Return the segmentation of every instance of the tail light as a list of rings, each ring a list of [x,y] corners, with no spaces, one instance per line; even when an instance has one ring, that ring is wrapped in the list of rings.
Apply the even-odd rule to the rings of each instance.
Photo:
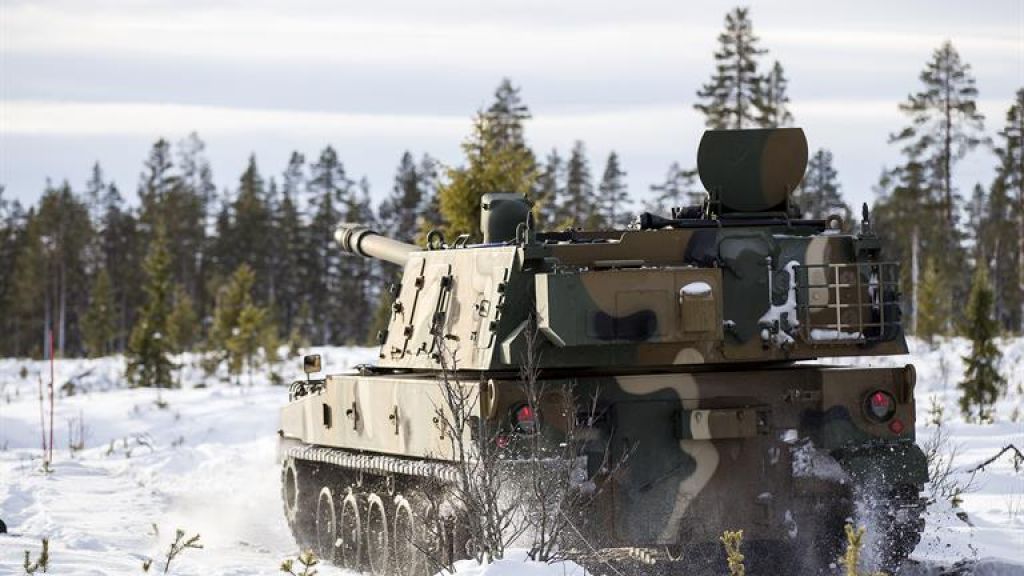
[[[524,434],[532,434],[536,433],[539,427],[539,420],[537,412],[534,408],[527,404],[521,404],[512,411],[512,423],[516,432]]]
[[[892,395],[885,391],[877,390],[869,394],[865,400],[864,405],[864,412],[867,418],[872,421],[878,423],[883,423],[889,421],[895,415],[896,409],[896,403],[895,399]]]

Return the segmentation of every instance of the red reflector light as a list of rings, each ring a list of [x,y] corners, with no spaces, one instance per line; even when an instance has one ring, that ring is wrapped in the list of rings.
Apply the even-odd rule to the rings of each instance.
[[[495,443],[499,449],[504,449],[508,447],[511,440],[509,436],[503,435],[498,435],[495,439]]]
[[[529,406],[524,404],[515,409],[512,414],[513,424],[516,432],[527,434],[532,434],[536,432],[538,428],[537,415],[534,409]]]
[[[533,421],[533,410],[528,406],[522,406],[516,413],[516,417],[519,422],[529,421]]]
[[[880,423],[888,421],[895,415],[896,409],[896,403],[894,397],[887,392],[879,390],[871,393],[867,396],[864,407],[865,414],[869,420]]]
[[[902,433],[904,429],[904,425],[901,420],[895,419],[890,422],[889,427],[890,431],[895,434],[898,435]]]

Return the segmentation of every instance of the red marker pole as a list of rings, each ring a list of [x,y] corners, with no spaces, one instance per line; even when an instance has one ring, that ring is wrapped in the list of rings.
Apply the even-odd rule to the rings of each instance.
[[[50,413],[49,430],[49,452],[48,461],[52,463],[52,459],[54,418],[54,384],[55,380],[54,339],[52,327],[49,331],[50,362],[51,374],[51,378],[49,386]]]

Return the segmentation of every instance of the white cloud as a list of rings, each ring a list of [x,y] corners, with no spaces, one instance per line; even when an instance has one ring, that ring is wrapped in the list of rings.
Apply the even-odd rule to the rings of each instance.
[[[424,132],[447,137],[461,137],[467,130],[470,115],[412,115],[360,114],[130,102],[66,102],[15,100],[0,102],[0,133],[16,134],[109,135],[147,135],[195,129],[207,134],[274,132],[317,135],[345,134],[351,136],[372,134],[378,138],[401,138],[403,134]],[[583,132],[618,138],[625,142],[655,133],[678,133],[682,127],[700,127],[698,114],[683,104],[676,106],[645,106],[576,113],[536,113],[530,123],[530,133],[571,134]],[[792,105],[793,113],[804,122],[826,121],[839,124],[863,120],[890,125],[900,119],[895,102],[887,100],[823,100],[801,100]],[[979,100],[979,109],[997,117],[1012,104],[1009,99]]]
[[[460,117],[375,115],[335,113],[163,104],[120,102],[91,103],[87,102],[9,101],[0,103],[0,133],[36,135],[154,135],[200,129],[203,134],[280,133],[323,135],[343,133],[349,136],[369,135],[399,138],[403,133],[418,132],[445,134],[455,137],[465,129],[468,119]]]
[[[261,59],[367,63],[408,59],[445,66],[474,66],[588,59],[606,65],[662,57],[669,66],[691,58],[706,59],[727,6],[717,10],[686,11],[670,4],[648,2],[645,9],[626,10],[609,3],[595,8],[588,2],[569,3],[576,11],[554,8],[535,1],[514,9],[511,3],[488,3],[489,13],[473,3],[449,2],[422,4],[415,2],[392,2],[375,9],[360,5],[308,3],[279,3],[99,2],[51,2],[8,5],[1,28],[5,39],[2,49],[14,53],[62,54],[73,53],[192,56],[210,59],[243,60]],[[756,31],[767,47],[827,49],[886,55],[915,54],[931,49],[953,34],[927,19],[902,26],[846,22],[821,9],[797,18],[815,23],[811,26],[793,27],[790,12],[755,7]],[[981,23],[963,24],[955,36],[959,46],[980,54],[1019,58],[1022,42],[1019,22],[993,20],[991,12],[976,15],[990,17]]]

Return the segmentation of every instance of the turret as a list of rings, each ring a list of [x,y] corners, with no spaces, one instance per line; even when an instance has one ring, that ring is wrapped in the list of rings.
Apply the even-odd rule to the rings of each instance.
[[[529,200],[520,194],[498,192],[481,195],[480,236],[461,235],[449,243],[434,232],[424,247],[387,238],[361,224],[349,223],[338,226],[335,236],[344,252],[400,264],[403,274],[390,291],[393,300],[388,326],[379,333],[381,369],[437,369],[439,340],[458,348],[460,370],[514,370],[530,345],[537,346],[543,369],[668,367],[747,362],[788,362],[826,357],[897,354],[907,351],[899,313],[899,264],[881,261],[880,242],[874,234],[845,232],[839,216],[814,221],[801,218],[790,196],[800,183],[807,163],[807,142],[802,129],[706,131],[697,154],[700,178],[708,194],[702,205],[674,212],[672,219],[642,215],[638,226],[617,230],[535,230]]]

